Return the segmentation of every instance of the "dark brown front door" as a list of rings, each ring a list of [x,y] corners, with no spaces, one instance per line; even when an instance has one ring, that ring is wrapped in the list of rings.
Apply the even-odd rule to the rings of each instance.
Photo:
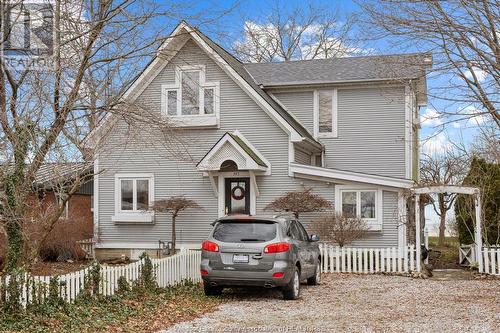
[[[234,214],[250,214],[250,178],[225,178],[225,211],[227,215]]]

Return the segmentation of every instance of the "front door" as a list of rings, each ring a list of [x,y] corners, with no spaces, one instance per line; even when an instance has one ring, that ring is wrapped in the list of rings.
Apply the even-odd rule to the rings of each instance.
[[[225,178],[225,211],[226,215],[235,214],[250,214],[250,178]]]

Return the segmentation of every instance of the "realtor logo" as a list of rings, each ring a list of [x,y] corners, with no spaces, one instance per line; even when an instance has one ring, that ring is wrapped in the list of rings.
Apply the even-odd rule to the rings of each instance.
[[[52,68],[53,63],[54,35],[54,21],[53,17],[54,7],[52,0],[31,0],[27,1],[17,0],[6,1],[0,0],[1,15],[0,20],[2,37],[1,42],[1,55],[3,60],[8,68],[16,70],[42,70]]]

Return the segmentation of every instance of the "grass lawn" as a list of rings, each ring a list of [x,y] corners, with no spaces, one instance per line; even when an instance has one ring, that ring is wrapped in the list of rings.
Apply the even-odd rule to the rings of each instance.
[[[15,315],[10,315],[0,312],[0,332],[153,332],[170,326],[178,322],[192,319],[208,312],[214,311],[222,300],[218,298],[208,298],[204,296],[201,284],[186,284],[177,287],[157,289],[153,292],[141,293],[130,293],[117,297],[102,297],[80,300],[74,304],[70,304],[55,306],[45,306],[41,308],[33,308],[28,311],[21,312]]]
[[[459,242],[457,237],[445,237],[444,245],[440,246],[438,244],[438,237],[430,236],[429,239],[429,246],[432,250],[429,256],[429,263],[433,265],[434,268],[460,268],[460,265],[458,264],[459,258]]]

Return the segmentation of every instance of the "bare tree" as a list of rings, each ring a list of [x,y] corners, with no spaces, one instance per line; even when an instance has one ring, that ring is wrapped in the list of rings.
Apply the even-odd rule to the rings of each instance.
[[[0,62],[0,143],[4,149],[1,153],[3,169],[1,174],[0,223],[5,233],[8,245],[5,270],[10,271],[24,263],[30,263],[25,236],[22,232],[29,207],[28,197],[40,167],[46,162],[91,160],[92,153],[85,149],[84,140],[98,123],[106,123],[101,128],[110,132],[113,122],[109,119],[117,119],[133,124],[136,131],[147,128],[147,133],[158,132],[168,149],[177,144],[178,139],[168,122],[147,105],[126,99],[122,95],[151,56],[156,55],[158,46],[165,41],[172,18],[182,14],[183,4],[179,2],[164,4],[153,2],[130,0],[117,1],[105,0],[75,1],[57,0],[49,10],[54,24],[43,25],[36,33],[54,37],[49,44],[52,53],[50,66],[35,70],[30,66],[20,67],[11,66],[3,53]],[[16,35],[16,24],[25,24],[25,5],[23,1],[1,1],[0,5],[2,33],[0,37],[0,46],[3,51],[11,45],[14,38],[25,38]],[[72,182],[64,184],[66,195],[57,208],[42,221],[44,233],[40,239],[46,239],[64,209],[66,203],[83,180],[76,178]],[[221,14],[215,11],[204,15],[207,22]],[[157,54],[161,57],[169,57],[168,50]],[[93,141],[93,149],[99,149],[99,142]]]
[[[320,236],[324,241],[335,243],[342,247],[366,236],[369,228],[363,219],[355,217],[348,217],[339,213],[329,213],[313,221],[312,230]]]
[[[292,212],[297,219],[301,213],[323,211],[332,207],[331,202],[312,192],[312,188],[301,191],[288,192],[276,199],[267,205],[264,210],[279,212]]]
[[[468,153],[473,156],[479,156],[483,158],[490,163],[500,164],[500,129],[496,127],[492,126],[482,126],[480,130],[479,134],[475,137],[471,144],[470,149],[461,149],[466,153]],[[469,157],[470,161],[473,157]]]
[[[359,53],[360,49],[355,47],[350,35],[355,16],[348,16],[343,19],[339,16],[339,11],[311,4],[304,8],[304,6],[298,7],[288,10],[279,1],[275,1],[266,20],[259,23],[247,20],[244,26],[244,37],[233,45],[233,51],[240,59],[250,62],[264,62],[330,58],[344,56]]]
[[[449,149],[446,151],[433,154],[425,154],[421,162],[420,173],[420,185],[424,186],[447,185],[461,185],[466,175],[468,166],[468,161],[467,157],[460,154],[456,151]],[[439,230],[439,246],[444,245],[447,216],[448,211],[452,209],[456,198],[456,193],[437,193],[437,199],[431,196],[430,202],[434,210],[440,219]]]
[[[182,196],[174,196],[167,199],[155,201],[151,207],[150,206],[150,210],[161,213],[166,212],[172,214],[172,229],[171,234],[173,249],[175,254],[176,242],[176,219],[180,212],[189,209],[193,209],[202,210],[202,207],[198,205],[195,201],[188,199]]]
[[[358,1],[366,16],[367,29],[365,35],[375,39],[383,38],[399,49],[426,51],[432,52],[434,60],[433,71],[440,79],[438,86],[429,91],[430,96],[449,102],[450,110],[439,110],[443,116],[452,116],[456,119],[467,119],[488,115],[500,128],[500,114],[498,110],[500,85],[500,45],[499,41],[500,15],[498,0],[470,1],[459,0],[441,1],[380,0]]]

